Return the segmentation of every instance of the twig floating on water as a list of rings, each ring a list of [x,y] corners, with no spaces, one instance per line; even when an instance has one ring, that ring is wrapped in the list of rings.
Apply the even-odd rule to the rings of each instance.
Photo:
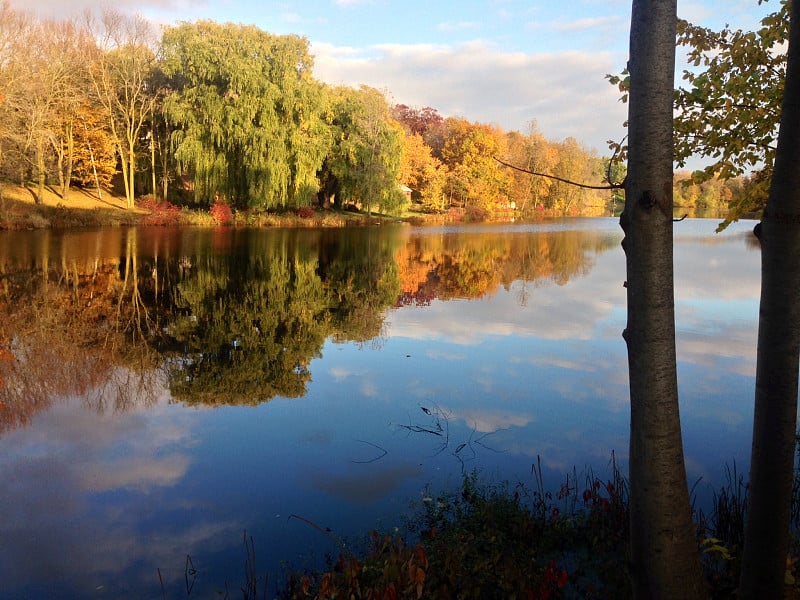
[[[376,457],[369,460],[352,460],[351,462],[358,464],[366,464],[374,462],[381,459],[388,454],[388,451],[381,447],[373,443],[363,440],[355,440],[357,441],[371,446],[381,451],[383,453]]]
[[[347,550],[345,544],[332,534],[330,528],[325,528],[306,518],[295,514],[291,514],[288,518],[289,521],[293,518],[300,520],[311,526],[319,531],[324,535],[330,539],[338,546],[343,550]]]

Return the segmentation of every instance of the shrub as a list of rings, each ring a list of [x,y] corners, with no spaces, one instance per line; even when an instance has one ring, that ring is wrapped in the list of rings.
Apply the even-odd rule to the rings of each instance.
[[[314,207],[310,206],[303,206],[295,209],[295,214],[302,219],[309,219],[315,217],[315,212]]]
[[[368,554],[360,560],[348,552],[343,552],[327,572],[290,576],[287,588],[280,596],[285,599],[296,600],[313,597],[319,599],[348,598],[381,598],[417,600],[423,597],[428,563],[424,547],[420,543],[410,547],[399,537],[380,534],[372,531]]]
[[[180,221],[180,208],[165,200],[161,201],[156,200],[153,196],[146,196],[137,203],[137,208],[144,210],[150,213],[142,219],[142,224],[147,225],[177,225]]]
[[[47,217],[42,214],[38,212],[31,212],[27,217],[27,221],[26,225],[28,228],[39,229],[47,228],[51,226],[51,222]]]
[[[489,214],[487,210],[481,207],[471,206],[466,208],[465,216],[464,217],[466,221],[471,222],[483,222],[488,220]]]
[[[217,196],[209,211],[217,225],[228,225],[232,222],[233,218],[231,207],[227,202]]]

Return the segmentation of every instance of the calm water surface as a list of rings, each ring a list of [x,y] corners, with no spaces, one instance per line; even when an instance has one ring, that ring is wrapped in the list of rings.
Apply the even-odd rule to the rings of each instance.
[[[0,596],[16,598],[156,598],[207,597],[224,588],[236,595],[244,577],[243,531],[253,539],[259,573],[275,585],[282,573],[282,560],[296,567],[315,564],[338,548],[304,518],[345,539],[374,528],[401,527],[410,502],[437,490],[457,488],[463,472],[479,471],[484,478],[531,484],[531,464],[541,457],[546,483],[556,488],[573,466],[606,473],[612,451],[626,469],[628,416],[626,348],[620,334],[625,324],[624,258],[616,219],[574,219],[527,226],[242,231],[157,229],[5,233],[0,236],[0,505]],[[760,258],[746,221],[714,235],[715,221],[694,220],[675,224],[676,307],[681,405],[688,474],[702,504],[723,480],[726,462],[746,473],[750,445]]]

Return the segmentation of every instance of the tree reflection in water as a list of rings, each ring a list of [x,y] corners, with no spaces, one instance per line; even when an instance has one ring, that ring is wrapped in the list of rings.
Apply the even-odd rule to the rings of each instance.
[[[59,397],[78,396],[95,410],[124,410],[134,404],[149,404],[166,386],[173,400],[189,404],[257,404],[278,396],[297,399],[305,394],[313,358],[320,357],[325,341],[380,344],[386,310],[407,305],[425,306],[436,300],[481,298],[521,280],[520,304],[530,302],[531,289],[548,281],[560,285],[591,270],[593,256],[616,245],[615,235],[582,231],[511,231],[481,232],[397,228],[351,230],[197,231],[154,229],[48,234],[17,241],[8,236],[0,249],[1,282],[0,294],[0,431],[21,426]]]

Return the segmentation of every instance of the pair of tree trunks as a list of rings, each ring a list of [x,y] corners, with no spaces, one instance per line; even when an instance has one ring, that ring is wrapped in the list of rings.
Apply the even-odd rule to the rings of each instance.
[[[707,595],[703,581],[694,527],[692,523],[681,436],[676,373],[672,239],[673,99],[677,0],[634,0],[631,20],[628,173],[625,185],[626,205],[621,220],[627,269],[628,321],[624,336],[628,346],[631,407],[630,484],[632,585],[635,598],[700,598]],[[759,233],[762,244],[762,280],[750,494],[739,598],[783,598],[785,561],[788,548],[800,352],[800,28],[792,18],[784,99],[772,186]],[[792,0],[792,14],[800,16],[800,0]]]

